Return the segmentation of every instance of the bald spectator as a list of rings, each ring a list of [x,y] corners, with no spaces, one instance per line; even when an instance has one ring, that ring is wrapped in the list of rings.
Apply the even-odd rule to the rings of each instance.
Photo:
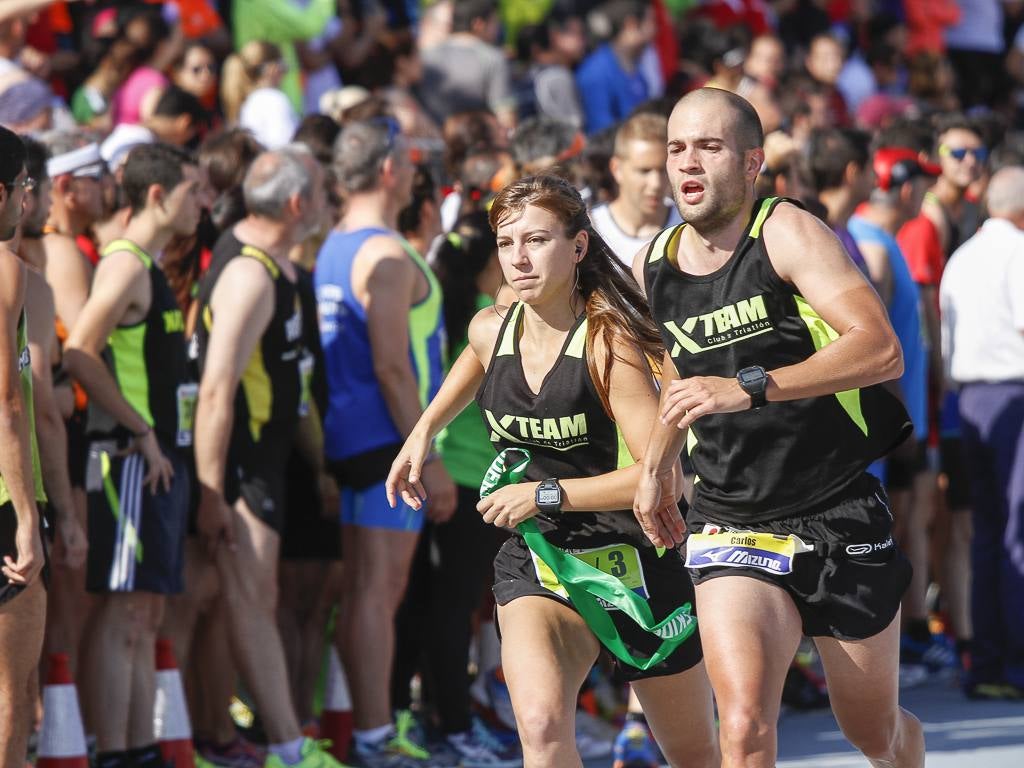
[[[967,697],[979,699],[1019,699],[1024,697],[1024,231],[1024,166],[1010,166],[995,173],[988,191],[989,220],[953,254],[946,267],[940,289],[944,355],[950,380],[960,387],[959,408],[969,477],[974,535],[972,547],[972,616],[974,631],[972,665],[964,684]]]

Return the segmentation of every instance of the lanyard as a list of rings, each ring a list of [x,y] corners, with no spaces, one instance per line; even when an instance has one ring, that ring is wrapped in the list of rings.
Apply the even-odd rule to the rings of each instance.
[[[518,524],[517,529],[532,552],[550,568],[591,630],[603,645],[622,662],[641,670],[647,670],[662,662],[693,634],[697,626],[696,616],[691,613],[692,605],[687,603],[671,612],[663,621],[655,622],[648,602],[623,584],[619,579],[550,544],[541,533],[533,519]],[[526,449],[506,449],[497,456],[485,474],[480,490],[481,497],[485,497],[498,488],[520,482],[532,457]],[[644,630],[660,638],[662,643],[649,658],[634,655],[625,645],[611,617],[599,600],[616,607]]]

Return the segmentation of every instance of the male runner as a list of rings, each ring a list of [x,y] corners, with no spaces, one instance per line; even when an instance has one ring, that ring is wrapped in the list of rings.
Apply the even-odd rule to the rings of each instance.
[[[242,186],[248,216],[223,234],[215,247],[211,268],[200,284],[200,316],[198,330],[201,377],[196,423],[195,450],[200,493],[197,528],[217,566],[228,614],[228,632],[238,667],[271,743],[267,766],[300,765],[306,768],[333,768],[339,764],[310,739],[303,738],[291,698],[284,652],[276,620],[279,550],[285,510],[285,468],[308,389],[301,338],[303,325],[294,265],[287,259],[289,251],[318,228],[326,198],[323,172],[307,148],[293,145],[256,157]]]
[[[687,563],[696,586],[699,623],[708,671],[718,701],[723,766],[774,767],[777,749],[776,726],[784,678],[802,634],[814,637],[829,677],[831,705],[845,736],[877,766],[922,766],[924,745],[920,724],[897,704],[899,598],[909,579],[909,568],[891,541],[891,520],[880,485],[863,470],[905,435],[908,418],[896,399],[876,384],[901,374],[902,356],[881,302],[824,223],[792,204],[754,200],[753,185],[763,162],[763,131],[752,105],[734,94],[704,87],[679,101],[669,119],[667,171],[684,224],[664,231],[636,258],[634,272],[645,287],[665,344],[662,419],[650,438],[634,511],[655,544],[670,546],[683,540],[684,526],[672,496],[672,468],[685,441],[698,477],[688,517]]]
[[[338,647],[351,684],[355,723],[355,753],[362,763],[374,766],[427,758],[427,754],[393,728],[389,694],[394,638],[394,616],[402,599],[424,514],[402,503],[392,511],[383,488],[392,461],[425,407],[439,387],[443,369],[442,351],[443,323],[439,283],[420,255],[396,231],[398,212],[409,203],[414,170],[405,141],[391,120],[359,123],[346,127],[335,145],[334,170],[346,193],[346,214],[321,248],[315,274],[329,401],[325,418],[325,452],[342,490],[342,531],[346,565],[338,626]],[[434,522],[444,522],[453,514],[456,498],[454,485],[441,461],[434,459],[424,469],[429,514]]]
[[[45,501],[32,412],[32,380],[24,308],[26,270],[14,252],[0,246],[0,559],[0,723],[0,764],[23,765],[33,708],[31,697],[43,639],[46,597],[41,575],[45,558],[37,502]],[[12,239],[21,217],[26,189],[34,184],[25,171],[25,147],[16,134],[0,126],[0,242]]]
[[[174,236],[193,232],[199,220],[198,169],[182,151],[162,144],[134,149],[125,166],[123,185],[132,212],[124,237],[105,246],[96,271],[92,291],[67,341],[65,365],[90,397],[89,429],[91,436],[86,472],[90,548],[85,587],[98,596],[88,651],[84,657],[90,710],[97,737],[97,766],[163,766],[154,734],[153,709],[155,691],[154,646],[167,595],[182,591],[183,552],[190,479],[179,449],[190,430],[195,385],[189,382],[183,317],[160,265],[160,253]]]
[[[665,173],[666,152],[665,148],[666,120],[662,115],[651,113],[640,113],[625,121],[615,134],[614,153],[609,163],[610,170],[618,186],[618,194],[613,201],[595,206],[589,214],[594,227],[622,262],[629,265],[637,251],[663,228],[680,223],[678,212],[669,200],[667,180]]]

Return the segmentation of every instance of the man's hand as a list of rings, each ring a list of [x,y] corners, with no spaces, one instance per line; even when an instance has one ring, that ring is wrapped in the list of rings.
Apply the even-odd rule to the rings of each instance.
[[[57,535],[53,552],[54,562],[70,569],[75,570],[83,566],[85,562],[88,548],[87,538],[79,521],[74,513],[69,511],[62,511],[57,515],[56,524],[56,531]]]
[[[429,461],[423,466],[422,475],[422,482],[426,495],[426,515],[429,520],[435,523],[443,523],[448,521],[454,513],[457,503],[457,494],[455,485],[445,468],[443,462],[438,458]]]
[[[484,522],[500,527],[512,529],[522,522],[537,515],[540,511],[536,505],[536,490],[539,485],[536,481],[509,485],[498,489],[478,502],[477,509],[481,514]]]
[[[672,548],[683,542],[686,529],[677,502],[681,492],[681,479],[675,467],[670,471],[665,471],[658,474],[643,472],[639,481],[634,501],[634,513],[644,532],[655,546]]]
[[[44,564],[44,556],[39,529],[38,516],[33,509],[33,521],[27,524],[19,521],[15,536],[17,559],[5,556],[0,570],[13,585],[29,586],[39,574]]]
[[[693,377],[672,381],[665,396],[660,417],[663,424],[674,424],[681,430],[687,428],[700,417],[708,414],[738,412],[751,408],[751,397],[741,388],[736,378],[708,377]]]
[[[152,495],[158,493],[162,484],[164,492],[169,492],[174,473],[172,464],[163,453],[152,429],[149,429],[146,433],[133,439],[131,450],[141,453],[145,459],[147,471],[143,481]]]
[[[232,551],[236,548],[234,538],[232,511],[221,493],[210,488],[202,487],[200,501],[197,513],[197,527],[204,546],[211,559],[215,554],[218,547],[222,544]]]

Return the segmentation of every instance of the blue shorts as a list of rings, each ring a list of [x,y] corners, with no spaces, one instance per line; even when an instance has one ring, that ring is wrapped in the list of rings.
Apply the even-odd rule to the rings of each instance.
[[[395,510],[390,507],[386,495],[384,481],[359,489],[344,486],[341,490],[341,524],[372,528],[382,528],[403,531],[418,532],[422,529],[424,518],[423,509],[416,510],[406,504],[399,498]]]

